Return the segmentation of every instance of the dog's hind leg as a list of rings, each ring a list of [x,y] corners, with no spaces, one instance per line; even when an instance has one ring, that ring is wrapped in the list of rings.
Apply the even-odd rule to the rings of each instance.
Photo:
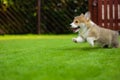
[[[114,48],[119,48],[119,34],[116,32],[112,37],[112,41],[111,46]]]
[[[119,48],[119,42],[117,40],[111,43],[113,44],[111,46],[114,48]]]

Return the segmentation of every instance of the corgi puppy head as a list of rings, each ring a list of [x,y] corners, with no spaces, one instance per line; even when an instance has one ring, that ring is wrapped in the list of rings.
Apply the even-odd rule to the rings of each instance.
[[[81,16],[76,16],[73,21],[70,25],[71,25],[71,30],[72,28],[73,32],[79,32],[80,29],[83,29],[89,27],[85,25],[89,22],[90,18],[90,12],[86,12],[84,16],[84,14],[79,15]]]

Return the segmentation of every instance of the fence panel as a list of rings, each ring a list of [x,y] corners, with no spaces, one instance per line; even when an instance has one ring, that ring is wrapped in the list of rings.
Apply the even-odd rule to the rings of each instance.
[[[69,33],[71,32],[69,27],[71,26],[69,25],[74,17],[75,16],[82,14],[80,13],[85,13],[88,9],[88,1],[86,0],[0,0],[0,34],[16,34],[33,33],[45,33],[58,34]],[[38,2],[42,2],[39,5],[40,5],[39,7],[37,1]]]
[[[35,8],[36,8],[35,1],[23,0],[25,1],[21,0],[1,0],[0,3],[0,33],[2,34],[6,33],[7,34],[14,34],[29,33],[34,33],[36,29],[36,16],[35,18],[36,14],[35,16],[36,11]]]
[[[72,21],[75,15],[76,16],[82,14],[80,13],[85,13],[88,9],[88,1],[86,0],[42,0],[41,3],[41,27],[42,31],[40,32],[45,33],[47,32],[48,33],[62,34],[60,33],[68,33],[72,32],[70,30],[70,24]]]
[[[103,27],[115,30],[118,30],[119,32],[120,28],[120,0],[89,0],[89,9],[92,14],[92,20],[99,25]],[[94,3],[98,5],[96,5],[94,7]],[[94,13],[95,10],[96,13]]]

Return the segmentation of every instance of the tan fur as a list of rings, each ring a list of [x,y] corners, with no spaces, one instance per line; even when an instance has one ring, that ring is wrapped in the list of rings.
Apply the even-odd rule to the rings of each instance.
[[[88,34],[85,38],[84,36],[85,32],[81,33],[83,32],[80,32],[80,36],[82,36],[86,39],[88,37],[94,37],[95,39],[95,43],[97,43],[101,45],[103,47],[107,45],[108,47],[112,47],[116,48],[119,47],[119,43],[118,40],[119,42],[118,37],[119,35],[117,31],[115,31],[108,29],[103,28],[95,24],[91,24],[91,20],[90,19],[86,19],[84,14],[81,14],[81,15],[74,18],[73,23],[76,25],[80,25],[78,24],[83,23],[87,26],[83,26],[87,28]]]
[[[97,39],[95,41],[103,47],[106,45],[108,45],[110,47],[115,47],[115,48],[119,47],[118,36],[119,35],[118,32],[108,29],[102,28],[96,25],[92,26],[89,24],[87,25],[90,27],[90,31],[89,32],[88,37],[94,37]]]

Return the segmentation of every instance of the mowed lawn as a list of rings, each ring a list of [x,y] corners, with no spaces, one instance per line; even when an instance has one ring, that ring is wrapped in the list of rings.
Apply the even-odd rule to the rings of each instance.
[[[87,43],[81,43],[77,44],[72,42],[71,38],[77,36],[75,35],[15,35],[7,35],[3,36],[0,36],[0,80],[120,80],[120,48],[117,49],[113,48],[105,49],[97,47],[92,47]]]

